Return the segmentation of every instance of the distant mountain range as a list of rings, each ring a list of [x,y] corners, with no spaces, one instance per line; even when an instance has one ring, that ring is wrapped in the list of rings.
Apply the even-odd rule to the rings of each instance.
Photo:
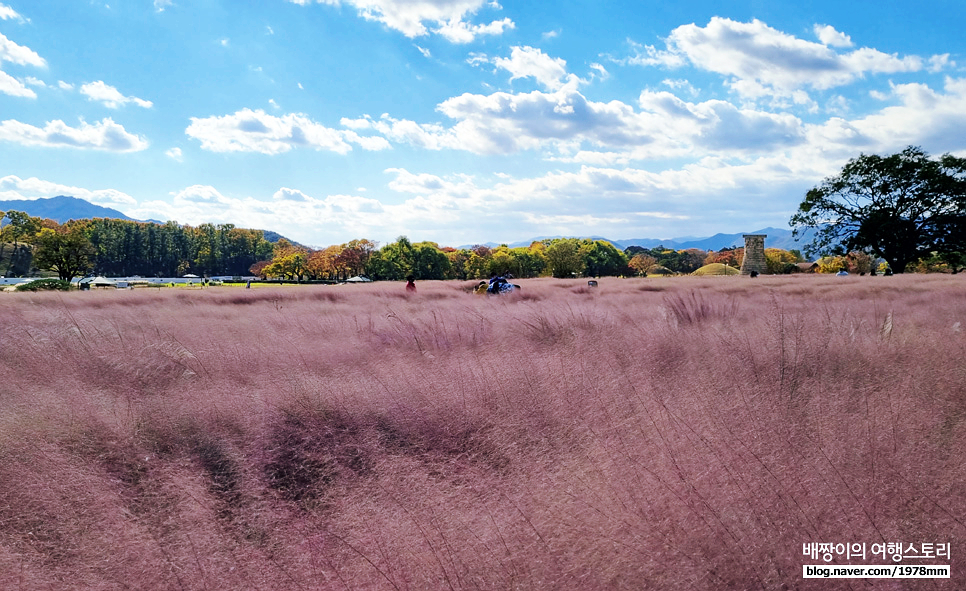
[[[731,234],[720,233],[709,237],[683,237],[663,240],[646,238],[615,240],[598,236],[580,237],[598,240],[606,240],[623,250],[630,246],[640,246],[646,248],[653,248],[659,246],[677,250],[692,248],[717,251],[726,248],[744,245],[743,234],[766,234],[765,248],[800,249],[811,240],[811,231],[805,232],[799,241],[793,240],[791,230],[769,227],[754,231]],[[24,212],[32,216],[52,219],[61,224],[73,219],[107,218],[138,221],[115,209],[99,206],[79,198],[67,196],[58,196],[33,200],[16,200],[0,201],[0,211],[16,210]],[[564,237],[562,236],[544,236],[507,245],[511,247],[526,247],[535,241]],[[265,238],[273,243],[283,237],[275,232],[265,230]],[[485,243],[492,248],[500,245],[497,243]],[[475,245],[464,245],[459,248],[470,248]],[[153,220],[146,220],[151,222],[160,223]]]
[[[33,200],[16,200],[0,201],[0,211],[7,211],[12,210],[24,212],[31,216],[52,219],[62,224],[72,219],[82,219],[103,218],[139,221],[132,218],[115,209],[99,206],[82,199],[68,196],[58,196],[50,198],[44,198]]]
[[[792,230],[769,227],[759,230],[730,234],[719,233],[709,237],[684,237],[669,239],[654,239],[646,238],[615,240],[599,236],[583,236],[578,238],[586,238],[594,240],[603,240],[611,243],[623,250],[631,246],[638,246],[651,249],[660,246],[671,249],[680,250],[692,248],[718,251],[723,248],[738,247],[744,247],[744,234],[766,234],[765,248],[778,248],[787,250],[796,249],[800,250],[811,240],[812,234],[810,230],[803,233],[802,237],[797,242],[792,236]],[[557,238],[564,238],[564,236],[542,236],[526,241],[512,243],[507,245],[512,248],[529,246],[531,242]],[[500,245],[496,243],[488,243],[484,245],[493,248]],[[466,245],[459,248],[470,248],[475,245]]]

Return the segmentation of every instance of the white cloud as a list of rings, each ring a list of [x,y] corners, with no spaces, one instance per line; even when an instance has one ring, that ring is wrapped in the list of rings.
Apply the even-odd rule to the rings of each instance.
[[[173,0],[154,0],[154,7],[157,12],[162,12],[168,7],[173,6]]]
[[[745,23],[714,16],[705,27],[689,24],[674,29],[666,40],[668,51],[661,51],[645,45],[646,55],[639,54],[622,62],[649,65],[680,66],[687,62],[701,69],[728,77],[730,87],[745,98],[787,97],[800,104],[812,105],[804,90],[809,88],[823,90],[848,84],[867,74],[910,72],[923,70],[925,60],[918,56],[901,57],[869,48],[861,48],[845,53],[838,53],[832,47],[851,47],[850,38],[827,25],[815,26],[815,32],[823,43],[807,41],[779,31],[758,20]],[[940,55],[929,59],[935,68],[947,65]]]
[[[454,43],[467,43],[482,35],[498,35],[514,26],[513,22],[506,18],[481,25],[470,24],[464,20],[475,14],[482,8],[499,9],[500,5],[481,0],[315,0],[320,4],[337,6],[344,2],[356,8],[360,16],[366,19],[379,22],[412,38],[435,33]],[[305,6],[311,4],[313,0],[288,0],[293,3]]]
[[[609,78],[610,74],[602,64],[597,63],[593,63],[589,66],[591,69],[591,79],[598,78],[601,80],[605,80]]]
[[[928,70],[933,73],[939,72],[948,69],[956,67],[956,62],[950,59],[950,54],[948,54],[936,55],[929,58],[929,65]]]
[[[221,194],[218,190],[211,186],[207,185],[193,185],[173,194],[175,205],[195,205],[199,204],[204,205],[228,205],[232,203],[230,199]]]
[[[0,20],[22,20],[22,18],[15,10],[10,7],[0,3]]]
[[[145,150],[149,144],[144,138],[127,132],[123,127],[109,118],[91,125],[82,120],[79,127],[71,127],[60,120],[48,121],[43,129],[14,120],[0,121],[0,141],[6,141],[28,146],[55,147],[64,147],[119,152],[131,152]]]
[[[438,111],[455,121],[450,127],[395,119],[386,114],[378,120],[368,118],[341,121],[344,126],[360,130],[373,129],[391,141],[431,150],[454,149],[483,154],[508,154],[528,150],[545,150],[544,157],[554,160],[604,163],[652,158],[721,153],[736,150],[740,153],[756,150],[772,150],[794,145],[804,140],[803,123],[795,116],[739,108],[723,100],[689,104],[668,92],[643,92],[636,107],[619,101],[601,102],[590,101],[577,90],[579,81],[573,78],[556,92],[535,92],[516,94],[500,92],[489,95],[464,94],[447,100],[438,106]]]
[[[698,91],[688,80],[682,79],[663,79],[661,84],[675,90],[683,91],[693,97],[698,96]]]
[[[431,51],[430,50],[417,45],[416,44],[416,49],[426,58],[428,59],[432,57]]]
[[[678,53],[670,51],[659,50],[653,46],[649,45],[642,45],[629,40],[629,43],[634,51],[634,55],[630,57],[614,61],[626,65],[653,66],[658,66],[670,68],[675,68],[680,67],[686,64],[686,59]]]
[[[454,43],[471,43],[476,37],[484,35],[500,35],[506,30],[514,28],[514,23],[508,18],[481,25],[472,25],[462,21],[456,20],[452,20],[440,25],[434,32]]]
[[[19,45],[0,33],[0,64],[4,61],[19,65],[28,65],[38,67],[46,67],[46,61],[35,52],[27,47]]]
[[[165,155],[174,160],[178,162],[183,162],[183,154],[181,149],[177,147],[173,147],[165,152]]]
[[[137,201],[132,197],[122,192],[112,189],[91,190],[84,188],[46,181],[33,177],[24,179],[11,175],[0,178],[0,199],[6,200],[23,199],[29,200],[59,196],[70,196],[80,198],[96,204],[108,207],[125,207],[135,205]]]
[[[814,29],[815,35],[824,45],[836,47],[852,47],[853,43],[848,35],[840,32],[830,25],[823,25],[815,24]]]
[[[297,189],[282,187],[268,199],[259,199],[249,196],[240,197],[224,194],[214,187],[207,185],[195,185],[174,193],[171,202],[157,201],[143,203],[128,213],[143,219],[149,218],[172,219],[192,225],[203,223],[233,223],[242,227],[261,228],[284,228],[286,235],[305,243],[327,240],[319,246],[347,241],[354,238],[370,236],[373,228],[384,228],[387,234],[395,223],[392,212],[376,200],[354,195],[331,195],[321,198],[311,196]],[[324,237],[319,231],[320,226],[325,228]]]
[[[825,89],[847,84],[866,73],[888,73],[920,70],[923,61],[915,56],[903,58],[886,54],[870,48],[863,48],[841,55],[824,45],[802,40],[778,31],[757,20],[746,23],[715,17],[703,28],[693,25],[686,25],[673,30],[667,43],[676,51],[686,55],[690,62],[701,68],[731,77],[737,82],[745,83],[744,88],[751,88],[757,85],[786,94],[803,87]]]
[[[565,60],[558,58],[552,58],[539,49],[528,46],[516,46],[511,48],[511,54],[509,58],[494,58],[490,61],[496,66],[511,73],[511,81],[517,79],[531,77],[546,88],[552,90],[560,88],[563,84],[563,78],[567,75],[566,64]]]
[[[962,149],[962,138],[966,136],[966,78],[946,78],[943,92],[934,90],[923,84],[916,83],[893,85],[891,96],[882,96],[895,102],[879,111],[848,121],[849,128],[854,130],[854,137],[861,140],[863,149],[878,152],[898,151],[909,145],[920,145],[931,151],[942,152]],[[822,133],[835,124],[831,123],[815,129],[815,133]]]
[[[387,149],[390,145],[383,138],[363,137],[353,132],[332,129],[309,119],[305,114],[270,115],[261,110],[252,110],[246,108],[233,114],[204,118],[192,118],[185,134],[200,141],[203,149],[215,152],[259,152],[265,154],[279,154],[300,147],[331,151],[344,154],[352,150],[351,142],[367,150]]]
[[[274,201],[286,201],[305,202],[309,201],[309,197],[299,190],[282,187],[273,196]]]
[[[786,209],[791,212],[797,204],[791,204],[808,184],[801,179],[802,169],[778,159],[755,161],[745,165],[729,166],[712,161],[683,168],[656,172],[632,168],[618,169],[586,166],[575,172],[555,172],[531,178],[516,179],[505,176],[496,184],[482,183],[465,176],[444,177],[413,173],[401,168],[385,171],[396,176],[389,184],[390,189],[410,196],[402,203],[385,207],[395,222],[392,231],[416,237],[432,231],[435,240],[454,245],[481,240],[516,240],[549,232],[570,235],[598,234],[619,237],[683,235],[692,231],[721,231],[720,220],[729,218],[737,201],[769,216]],[[426,226],[425,218],[456,228],[449,235]],[[771,192],[784,190],[789,198],[775,202]]]
[[[172,202],[148,202],[126,212],[140,218],[174,219],[189,224],[231,222],[243,227],[284,228],[284,233],[301,242],[323,246],[362,237],[388,241],[401,234],[454,246],[484,240],[516,240],[549,232],[573,235],[600,234],[616,237],[665,236],[721,231],[720,221],[732,216],[736,202],[761,213],[761,219],[771,223],[777,213],[787,219],[816,172],[787,159],[775,157],[732,166],[711,160],[683,168],[655,172],[632,168],[619,169],[585,166],[574,172],[554,172],[530,178],[513,178],[505,174],[482,180],[464,175],[437,176],[396,168],[385,170],[390,177],[381,199],[342,194],[317,197],[298,188],[281,187],[272,195],[261,198],[228,195],[209,185],[195,185],[176,193]],[[788,197],[774,200],[775,191]]]
[[[108,85],[102,81],[97,81],[82,85],[80,89],[81,93],[88,97],[89,100],[101,102],[108,108],[115,109],[120,107],[129,103],[133,103],[143,108],[150,108],[154,105],[152,102],[132,96],[129,97],[122,94],[114,87]]]
[[[72,90],[74,89],[74,85],[63,81],[59,81],[58,83],[58,87],[63,90]]]
[[[35,52],[27,47],[19,45],[0,33],[0,62],[4,61],[20,65],[29,65],[39,67],[46,67],[46,61]]]
[[[37,96],[35,92],[27,87],[20,81],[0,70],[0,93],[16,97],[31,98],[36,98]]]

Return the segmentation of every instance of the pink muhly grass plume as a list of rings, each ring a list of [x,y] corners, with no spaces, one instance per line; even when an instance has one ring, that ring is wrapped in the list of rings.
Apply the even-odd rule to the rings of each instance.
[[[470,283],[420,281],[418,293],[407,296],[402,283],[183,291],[3,294],[0,304],[0,589],[114,589],[135,584],[164,589],[800,589],[804,542],[951,543],[953,579],[962,578],[966,504],[964,369],[966,304],[960,276],[810,277],[601,279],[595,289],[578,280],[521,280],[522,291],[501,297],[474,296]],[[934,588],[928,579],[908,580],[903,588]],[[850,581],[829,579],[821,588],[848,589]]]

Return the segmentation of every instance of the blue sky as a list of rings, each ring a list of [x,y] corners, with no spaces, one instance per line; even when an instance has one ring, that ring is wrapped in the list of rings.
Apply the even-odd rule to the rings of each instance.
[[[133,217],[195,225],[210,222],[274,230],[306,244],[322,247],[360,237],[389,242],[402,235],[449,245],[525,240],[540,235],[602,235],[615,239],[699,236],[785,225],[806,191],[860,153],[891,153],[916,144],[930,153],[966,155],[966,63],[961,32],[966,6],[961,0],[932,0],[926,7],[898,1],[742,1],[728,2],[576,1],[532,3],[473,0],[0,0],[0,199],[28,199],[68,194],[120,210]]]

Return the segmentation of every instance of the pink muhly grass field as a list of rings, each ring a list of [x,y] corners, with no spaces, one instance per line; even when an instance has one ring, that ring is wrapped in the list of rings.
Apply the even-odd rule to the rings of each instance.
[[[501,297],[475,296],[470,283],[424,282],[408,297],[402,283],[278,288],[0,294],[0,589],[493,589],[954,589],[966,582],[966,276],[601,279],[597,289],[583,281],[521,280],[522,292]],[[802,564],[823,563],[802,555],[803,542],[950,543],[952,557],[903,564],[950,564],[952,580],[802,580]],[[882,558],[842,559],[831,564],[879,564]]]

